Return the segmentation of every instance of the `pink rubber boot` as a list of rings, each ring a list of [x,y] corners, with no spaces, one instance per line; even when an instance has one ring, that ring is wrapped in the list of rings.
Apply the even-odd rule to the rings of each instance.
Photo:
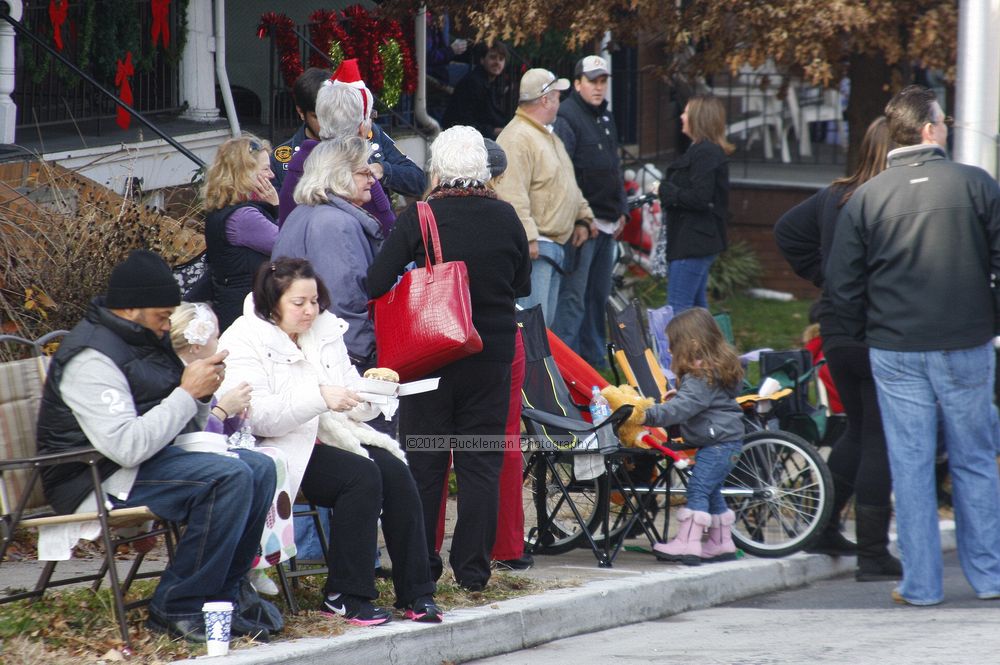
[[[678,526],[677,536],[668,543],[658,543],[653,546],[655,557],[662,561],[669,561],[680,562],[686,565],[701,565],[702,547],[701,539],[705,528],[711,525],[711,517],[707,512],[693,511],[683,506],[677,512]]]
[[[736,556],[736,548],[731,536],[731,527],[735,520],[735,514],[730,509],[720,515],[711,515],[711,521],[706,542],[702,546],[701,558],[703,562],[714,562],[734,560]]]

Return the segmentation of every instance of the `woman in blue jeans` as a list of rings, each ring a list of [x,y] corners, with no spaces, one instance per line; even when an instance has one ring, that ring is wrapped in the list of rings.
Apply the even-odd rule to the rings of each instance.
[[[726,342],[721,330],[709,312],[703,308],[692,308],[673,318],[666,329],[673,355],[673,368],[679,379],[678,389],[669,393],[664,403],[651,406],[643,412],[637,409],[631,417],[643,424],[661,427],[679,425],[686,445],[699,448],[696,462],[687,489],[687,505],[679,509],[677,515],[678,526],[675,538],[669,542],[654,544],[654,553],[658,559],[698,566],[703,561],[723,561],[735,558],[735,546],[729,533],[735,517],[724,501],[721,491],[723,482],[738,460],[745,431],[740,408],[735,400],[742,382],[743,371],[735,350]],[[703,545],[702,536],[706,528],[709,537]]]
[[[673,307],[675,314],[693,307],[707,308],[707,286],[709,270],[717,255],[727,247],[726,225],[728,214],[729,184],[728,156],[735,149],[726,139],[726,114],[722,101],[712,95],[698,95],[690,99],[681,116],[682,132],[692,139],[692,144],[681,158],[670,165],[659,188],[659,195],[664,212],[664,229],[660,241],[665,243],[665,258],[668,263],[667,304]]]

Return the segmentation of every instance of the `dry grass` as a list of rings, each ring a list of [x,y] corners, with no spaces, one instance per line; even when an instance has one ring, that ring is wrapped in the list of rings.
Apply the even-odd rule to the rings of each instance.
[[[133,249],[142,247],[156,251],[173,265],[189,260],[203,249],[203,237],[189,224],[147,209],[138,202],[118,195],[77,174],[53,165],[38,162],[18,183],[0,182],[0,330],[33,339],[53,329],[69,329],[79,321],[90,299],[104,290],[112,268]]]
[[[24,601],[0,605],[0,661],[5,664],[36,663],[77,665],[82,662],[113,662],[122,656],[122,646],[113,612],[110,593],[105,589],[95,594],[88,589],[53,590],[34,605]],[[496,572],[484,591],[471,593],[460,588],[448,572],[439,583],[436,599],[445,612],[458,608],[490,605],[497,602],[559,586],[551,582],[541,583],[519,575]],[[301,610],[298,615],[291,616],[281,600],[276,601],[286,616],[285,630],[274,641],[307,637],[333,637],[358,628],[310,609],[319,606],[325,576],[302,577],[295,596]],[[147,614],[145,609],[130,611],[129,621],[133,644],[133,661],[153,664],[164,663],[204,655],[204,647],[170,639],[146,631],[144,624]],[[380,595],[377,603],[390,608],[394,600],[391,581],[379,579],[377,585]],[[150,595],[155,585],[154,580],[134,583],[132,597],[138,598]],[[253,643],[244,637],[233,641],[232,649],[248,648]],[[403,620],[401,611],[396,611],[395,620]]]

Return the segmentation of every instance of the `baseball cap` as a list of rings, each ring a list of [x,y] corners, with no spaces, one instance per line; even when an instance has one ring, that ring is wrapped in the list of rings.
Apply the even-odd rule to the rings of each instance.
[[[570,88],[570,82],[564,78],[558,78],[550,71],[540,68],[528,69],[521,79],[519,91],[519,101],[529,101],[537,99],[554,90],[564,91]]]
[[[601,76],[610,76],[610,70],[605,59],[598,56],[591,55],[583,58],[578,61],[575,68],[575,77],[586,76],[589,80],[593,80]]]

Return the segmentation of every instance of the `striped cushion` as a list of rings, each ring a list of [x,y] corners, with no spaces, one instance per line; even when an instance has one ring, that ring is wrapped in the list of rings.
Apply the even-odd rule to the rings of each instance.
[[[38,357],[21,360],[0,363],[0,458],[5,460],[35,456],[37,452],[36,437],[36,424],[43,383],[43,374],[47,360]],[[30,470],[19,470],[2,474],[0,481],[0,501],[3,514],[10,512],[14,505],[6,505],[6,501],[16,502],[24,491]],[[37,483],[27,507],[31,509],[46,505],[40,483]]]

